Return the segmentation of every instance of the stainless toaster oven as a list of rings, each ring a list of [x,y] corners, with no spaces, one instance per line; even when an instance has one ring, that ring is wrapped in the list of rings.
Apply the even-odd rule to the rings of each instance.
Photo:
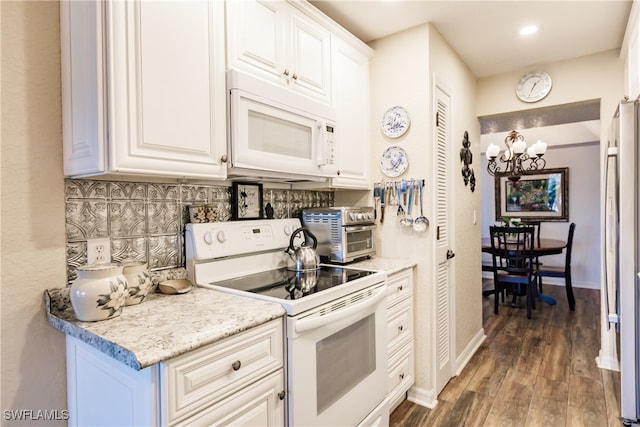
[[[323,262],[347,263],[363,258],[375,255],[375,232],[376,228],[373,207],[333,207],[329,208],[309,208],[302,211],[302,224],[317,237],[317,251]]]

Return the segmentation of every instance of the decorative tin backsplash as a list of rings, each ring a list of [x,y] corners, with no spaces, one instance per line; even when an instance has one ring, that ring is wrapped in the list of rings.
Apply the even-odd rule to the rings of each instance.
[[[111,241],[111,257],[113,261],[132,259],[148,262],[150,269],[158,269],[185,266],[184,245],[184,225],[189,222],[189,206],[197,204],[215,205],[215,221],[227,221],[231,220],[230,187],[210,185],[174,184],[66,179],[65,184],[67,261],[67,276],[69,281],[75,280],[75,268],[87,263],[87,239],[109,237]],[[303,207],[332,207],[334,202],[334,195],[332,191],[265,189],[263,193],[264,204],[270,203],[274,210],[274,218],[285,218],[298,217]]]

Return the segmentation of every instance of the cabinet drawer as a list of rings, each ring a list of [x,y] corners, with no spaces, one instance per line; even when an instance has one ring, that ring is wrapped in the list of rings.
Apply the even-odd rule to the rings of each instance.
[[[166,406],[163,411],[164,424],[171,424],[205,407],[255,381],[265,375],[283,366],[283,319],[278,319],[165,362],[163,368],[162,388]]]
[[[387,306],[391,307],[399,301],[412,295],[412,283],[413,285],[412,269],[409,269],[389,277],[387,281]]]
[[[387,333],[388,341],[388,351],[390,355],[401,346],[405,344],[413,338],[413,312],[412,299],[405,299],[391,308],[388,313],[388,318],[387,325],[388,329]]]
[[[404,347],[395,355],[389,360],[388,381],[388,396],[391,406],[391,412],[400,403],[406,393],[414,382],[414,360],[413,341]]]
[[[233,394],[216,404],[179,423],[180,426],[280,426],[285,426],[284,403],[284,374],[282,368],[267,377],[251,385],[245,389]]]

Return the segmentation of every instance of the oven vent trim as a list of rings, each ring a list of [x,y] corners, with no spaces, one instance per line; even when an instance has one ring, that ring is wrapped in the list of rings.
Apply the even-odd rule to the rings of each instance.
[[[379,287],[375,286],[376,287],[371,287],[343,297],[326,306],[320,308],[316,310],[313,310],[302,318],[306,319],[317,318],[321,317],[346,308],[352,305],[360,302],[365,299],[372,297],[375,291]]]

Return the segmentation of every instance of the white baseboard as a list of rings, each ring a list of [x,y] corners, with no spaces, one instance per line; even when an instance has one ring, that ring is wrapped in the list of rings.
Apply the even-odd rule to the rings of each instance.
[[[437,397],[434,392],[434,390],[427,390],[413,386],[409,390],[407,394],[407,400],[422,406],[432,409],[438,404]]]
[[[477,351],[478,349],[486,339],[483,328],[481,328],[469,343],[461,354],[457,357],[456,362],[455,375],[458,376],[462,371],[469,361]]]

